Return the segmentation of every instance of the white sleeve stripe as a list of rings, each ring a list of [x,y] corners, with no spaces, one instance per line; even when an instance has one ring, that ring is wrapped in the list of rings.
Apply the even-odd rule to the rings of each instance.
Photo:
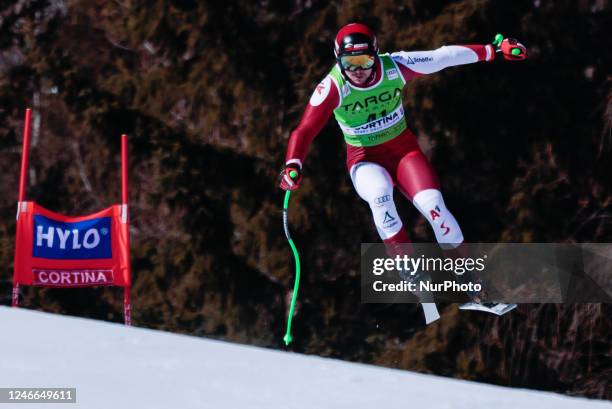
[[[492,61],[495,59],[495,55],[496,51],[494,47],[494,46],[489,44],[485,46],[487,54],[486,57],[486,61]]]
[[[302,166],[302,161],[299,159],[291,159],[287,161],[286,164],[287,165],[294,163],[299,165],[300,169]]]

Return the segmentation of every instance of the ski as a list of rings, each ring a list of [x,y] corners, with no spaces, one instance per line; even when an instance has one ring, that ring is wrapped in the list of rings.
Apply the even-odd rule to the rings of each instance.
[[[440,316],[439,312],[435,303],[421,303],[425,319],[426,324],[428,325],[433,322],[437,321],[440,317]]]
[[[490,302],[480,303],[469,302],[459,306],[459,309],[464,310],[470,310],[481,311],[491,313],[499,316],[503,315],[517,307],[517,304],[510,304]]]

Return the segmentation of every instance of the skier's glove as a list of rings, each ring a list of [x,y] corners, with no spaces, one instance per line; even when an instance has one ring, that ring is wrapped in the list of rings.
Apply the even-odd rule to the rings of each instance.
[[[293,191],[297,189],[302,179],[302,175],[301,166],[296,163],[290,163],[285,166],[282,170],[280,174],[280,180],[279,184],[280,188],[286,191],[289,190]]]
[[[513,38],[508,38],[504,39],[502,34],[497,34],[493,43],[496,51],[502,53],[504,59],[514,61],[524,60],[527,58],[527,54],[526,47],[517,40]]]

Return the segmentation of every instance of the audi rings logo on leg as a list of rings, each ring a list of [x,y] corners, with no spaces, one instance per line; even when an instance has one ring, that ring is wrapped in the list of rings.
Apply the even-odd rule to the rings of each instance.
[[[380,196],[375,198],[374,201],[375,204],[380,206],[381,205],[387,202],[391,201],[391,195],[383,195],[385,196]]]

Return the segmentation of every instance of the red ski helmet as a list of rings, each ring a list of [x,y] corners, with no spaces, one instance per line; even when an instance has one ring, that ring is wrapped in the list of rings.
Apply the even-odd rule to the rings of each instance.
[[[344,55],[354,55],[365,54],[376,55],[378,52],[377,40],[374,32],[366,25],[358,23],[350,23],[341,28],[338,32],[335,39],[334,50],[336,58],[338,58]]]

